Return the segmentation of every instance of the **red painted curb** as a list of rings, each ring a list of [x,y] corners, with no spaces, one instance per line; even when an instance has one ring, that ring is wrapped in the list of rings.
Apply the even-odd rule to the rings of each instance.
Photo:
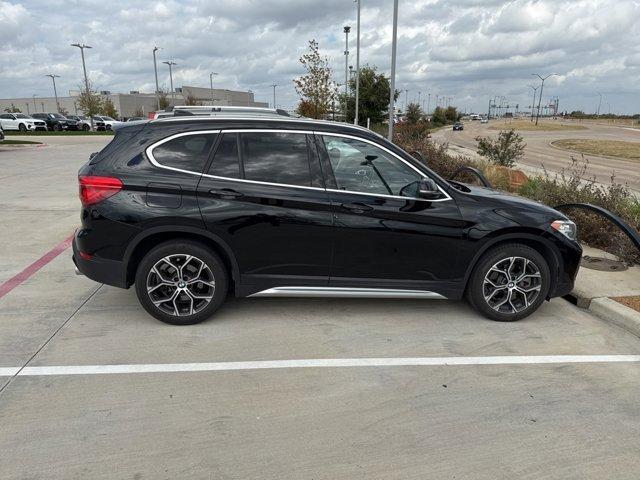
[[[60,243],[50,250],[37,260],[28,266],[20,272],[0,285],[0,298],[4,297],[7,294],[32,276],[39,270],[46,265],[71,246],[74,235],[72,234]]]

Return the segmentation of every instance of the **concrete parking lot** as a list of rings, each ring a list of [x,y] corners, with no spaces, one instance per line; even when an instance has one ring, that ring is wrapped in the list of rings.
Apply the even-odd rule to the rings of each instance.
[[[49,137],[48,146],[0,150],[0,387],[0,479],[177,479],[542,479],[637,479],[640,475],[640,339],[558,298],[546,304],[533,317],[511,324],[485,321],[461,302],[400,300],[231,299],[211,321],[188,327],[173,327],[154,320],[138,306],[134,292],[103,286],[75,274],[65,241],[79,222],[76,169],[109,140],[104,137]],[[61,253],[31,265],[58,245]]]

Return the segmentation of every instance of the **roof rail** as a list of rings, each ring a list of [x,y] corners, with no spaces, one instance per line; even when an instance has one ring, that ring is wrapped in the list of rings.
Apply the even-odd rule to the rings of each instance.
[[[173,106],[166,109],[165,111],[173,111],[175,116],[204,115],[212,115],[220,113],[238,113],[270,115],[290,116],[289,113],[282,109],[278,109],[262,107],[240,106],[215,106],[188,106]]]

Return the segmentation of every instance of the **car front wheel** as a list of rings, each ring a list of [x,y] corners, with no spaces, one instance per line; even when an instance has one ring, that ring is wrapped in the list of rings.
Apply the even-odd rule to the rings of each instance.
[[[467,299],[472,307],[487,318],[498,321],[515,321],[526,317],[538,309],[547,296],[550,286],[550,271],[547,261],[538,251],[526,245],[520,244],[505,244],[492,249],[485,253],[478,262],[472,274],[467,287]]]
[[[27,129],[25,124],[20,123],[18,128],[20,132],[25,132]]]
[[[164,243],[151,250],[141,261],[136,272],[135,285],[137,296],[142,305],[151,315],[165,323],[176,325],[189,325],[201,322],[208,318],[218,309],[225,299],[228,291],[228,276],[224,264],[216,254],[202,244],[187,240],[177,240]]]

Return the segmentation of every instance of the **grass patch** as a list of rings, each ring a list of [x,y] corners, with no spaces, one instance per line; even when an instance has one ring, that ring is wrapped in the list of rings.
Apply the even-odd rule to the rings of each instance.
[[[496,123],[490,124],[489,129],[494,130],[508,130],[510,129],[524,131],[553,131],[576,130],[583,130],[587,128],[581,125],[557,123],[549,121],[540,122],[536,127],[535,123],[528,120],[515,120],[513,121],[503,121]]]
[[[640,142],[631,142],[612,140],[571,139],[564,139],[562,140],[557,140],[551,143],[552,146],[581,153],[602,156],[606,156],[640,161]]]
[[[86,131],[39,131],[31,132],[9,131],[4,130],[5,136],[95,136],[108,135],[112,135],[115,133],[112,131],[100,131],[96,132]]]
[[[42,144],[42,142],[33,141],[21,140],[7,140],[5,139],[4,141],[0,142],[0,146],[3,145],[12,145],[31,144]]]

